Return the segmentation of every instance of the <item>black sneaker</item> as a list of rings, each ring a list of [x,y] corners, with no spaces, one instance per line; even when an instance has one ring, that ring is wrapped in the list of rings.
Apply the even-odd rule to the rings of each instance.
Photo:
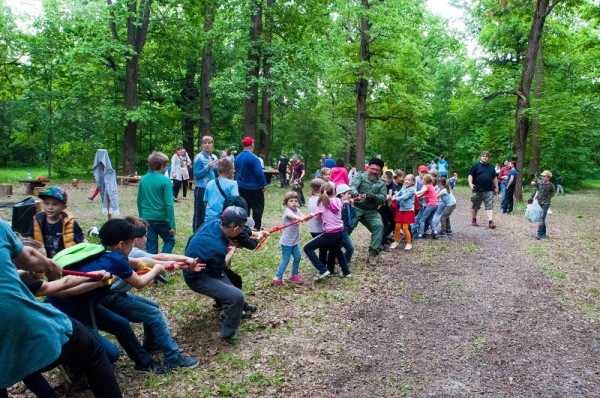
[[[226,337],[221,337],[221,340],[227,344],[234,347],[239,345],[239,339],[234,335]]]
[[[134,369],[137,373],[144,374],[149,374],[153,373],[158,374],[165,374],[169,371],[159,363],[153,360],[151,360],[148,364],[144,365],[138,365],[136,364]]]
[[[253,313],[257,311],[257,306],[252,304],[245,303],[244,306],[243,311],[245,312],[249,312]]]
[[[165,366],[167,369],[186,368],[194,368],[198,366],[199,362],[200,361],[196,358],[192,357],[187,357],[180,355],[178,359],[174,361],[165,361]]]
[[[252,317],[252,313],[250,312],[243,312],[241,318],[242,319],[251,319]]]

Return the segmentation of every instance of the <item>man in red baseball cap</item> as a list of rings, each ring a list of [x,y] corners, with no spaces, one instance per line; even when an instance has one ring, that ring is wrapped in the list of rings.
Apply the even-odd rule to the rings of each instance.
[[[240,196],[245,199],[248,205],[248,215],[251,214],[254,221],[256,230],[261,230],[262,220],[265,205],[264,192],[268,184],[265,177],[261,163],[257,156],[253,153],[254,147],[254,139],[249,136],[242,138],[243,150],[235,159],[235,172]]]

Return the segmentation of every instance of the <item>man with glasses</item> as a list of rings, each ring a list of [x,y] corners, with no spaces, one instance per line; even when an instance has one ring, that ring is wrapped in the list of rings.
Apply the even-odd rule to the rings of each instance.
[[[493,230],[496,226],[493,220],[493,194],[498,192],[498,182],[494,165],[490,164],[490,155],[488,151],[482,151],[480,161],[476,163],[471,167],[468,178],[469,185],[472,191],[471,202],[472,200],[472,217],[471,226],[478,226],[477,219],[477,213],[483,201],[487,215],[489,228]]]

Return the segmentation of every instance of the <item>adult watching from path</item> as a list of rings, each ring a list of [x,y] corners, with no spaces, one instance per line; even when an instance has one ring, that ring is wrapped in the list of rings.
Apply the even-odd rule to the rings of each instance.
[[[195,156],[193,171],[195,182],[194,201],[193,230],[194,232],[204,223],[206,210],[204,200],[204,195],[208,182],[216,178],[217,177],[216,170],[217,156],[212,153],[214,145],[214,139],[210,136],[204,136],[202,139],[201,150],[199,154]]]
[[[449,165],[447,161],[445,159],[445,155],[440,153],[439,158],[439,159],[437,163],[437,169],[439,173],[440,177],[447,177],[448,175]]]
[[[265,203],[265,199],[264,192],[268,186],[260,160],[253,152],[254,148],[254,140],[250,137],[246,137],[242,139],[243,151],[235,158],[235,172],[240,196],[245,199],[248,205],[249,211],[254,221],[256,230],[261,230],[262,224],[262,219]]]
[[[513,210],[514,196],[515,188],[517,183],[518,175],[516,168],[516,161],[512,160],[508,161],[508,165],[509,173],[505,185],[505,192],[503,192],[502,199],[500,207],[502,213],[506,213],[511,214]]]
[[[353,196],[360,195],[365,195],[364,199],[355,200],[355,207],[357,211],[357,218],[371,233],[371,238],[369,248],[369,254],[367,263],[371,265],[376,265],[376,257],[379,253],[384,232],[384,225],[377,208],[387,202],[387,194],[385,181],[381,179],[381,175],[384,163],[381,159],[375,158],[369,162],[367,171],[364,173],[359,173],[354,176],[351,185]]]
[[[333,158],[332,154],[330,153],[329,153],[327,158],[323,161],[323,167],[327,167],[331,169],[335,167],[336,166],[336,162]]]
[[[477,219],[477,213],[481,206],[482,201],[484,203],[485,209],[487,215],[489,228],[494,229],[496,226],[493,220],[493,194],[498,192],[498,182],[494,165],[489,162],[490,158],[489,151],[482,151],[480,161],[476,163],[471,167],[468,178],[469,185],[472,191],[471,202],[472,200],[472,217],[471,226],[478,226]]]
[[[303,184],[302,180],[305,174],[305,168],[303,162],[299,159],[299,155],[294,154],[292,158],[292,175],[293,191],[299,195],[299,203],[300,207],[304,207],[306,202],[302,190],[303,188]]]
[[[289,182],[287,176],[287,168],[289,161],[289,159],[282,153],[279,160],[278,161],[277,168],[279,173],[280,181],[280,188],[286,188],[289,186]]]

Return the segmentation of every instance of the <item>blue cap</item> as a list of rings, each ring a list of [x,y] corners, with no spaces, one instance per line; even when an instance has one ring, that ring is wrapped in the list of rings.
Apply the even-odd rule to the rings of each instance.
[[[65,190],[61,187],[54,186],[51,186],[47,187],[41,192],[38,195],[39,198],[43,199],[46,197],[52,197],[57,199],[64,203],[66,206],[67,202],[67,195]]]

